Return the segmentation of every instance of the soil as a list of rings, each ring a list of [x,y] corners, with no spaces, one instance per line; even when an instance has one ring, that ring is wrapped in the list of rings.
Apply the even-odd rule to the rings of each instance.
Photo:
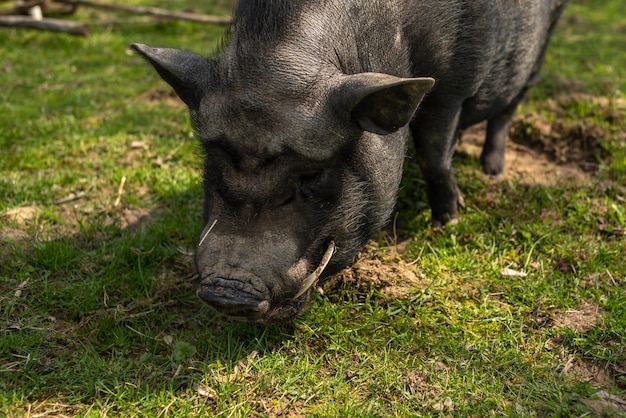
[[[583,333],[590,330],[598,324],[603,311],[600,306],[587,302],[582,302],[579,306],[574,309],[559,313],[554,316],[552,320],[555,328],[569,327],[573,331],[579,333]]]
[[[560,183],[574,180],[588,182],[590,173],[597,169],[597,165],[584,159],[576,161],[567,160],[558,162],[549,152],[542,152],[536,143],[527,144],[510,139],[507,144],[504,172],[495,180],[516,181],[526,185],[556,186]],[[468,155],[472,158],[478,159],[482,150],[485,135],[486,123],[471,127],[463,133],[457,148],[457,152]],[[536,129],[544,129],[543,121],[537,120]],[[546,149],[553,147],[546,145]]]
[[[347,286],[359,295],[367,296],[372,288],[376,288],[385,299],[394,299],[406,297],[413,290],[427,287],[427,278],[420,273],[415,267],[408,263],[395,251],[388,255],[384,256],[372,246],[367,246],[357,257],[356,262],[341,272],[332,279],[323,288],[323,292],[332,292],[339,286]]]

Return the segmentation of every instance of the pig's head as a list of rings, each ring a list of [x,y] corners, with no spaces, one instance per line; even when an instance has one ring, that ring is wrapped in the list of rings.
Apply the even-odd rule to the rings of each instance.
[[[196,261],[200,279],[199,296],[222,314],[244,320],[265,323],[292,318],[308,305],[312,288],[350,263],[365,243],[387,220],[392,210],[401,175],[409,122],[421,99],[435,81],[429,78],[400,78],[379,73],[343,74],[337,69],[317,72],[314,76],[302,76],[303,70],[276,63],[273,68],[244,68],[225,55],[217,62],[185,51],[132,44],[133,48],[148,60],[188,106],[204,153],[204,226],[196,250]]]

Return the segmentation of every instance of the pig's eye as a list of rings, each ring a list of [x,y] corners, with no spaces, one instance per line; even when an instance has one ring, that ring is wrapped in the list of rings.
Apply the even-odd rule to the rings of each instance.
[[[328,176],[327,172],[314,172],[316,173],[311,173],[301,176],[299,185],[298,189],[305,199],[311,200],[318,196],[322,192]]]
[[[297,190],[295,187],[292,191],[284,196],[281,204],[279,205],[281,206],[285,206],[289,205],[294,202],[297,194]]]

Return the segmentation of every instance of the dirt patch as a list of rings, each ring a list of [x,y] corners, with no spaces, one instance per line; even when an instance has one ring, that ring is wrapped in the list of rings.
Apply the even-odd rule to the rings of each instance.
[[[11,243],[17,243],[29,240],[31,236],[26,232],[22,230],[10,228],[5,228],[7,229],[0,230],[0,243],[8,242]]]
[[[498,179],[503,180],[516,181],[525,185],[539,185],[553,187],[565,182],[576,181],[589,181],[591,171],[582,169],[580,164],[576,162],[557,162],[546,153],[536,148],[508,140],[505,157],[505,170]],[[478,160],[484,143],[486,123],[482,123],[464,131],[457,147],[458,151]],[[583,166],[592,167],[584,161]],[[540,130],[540,122],[535,128]],[[539,133],[539,138],[543,138]]]
[[[556,116],[571,113],[573,109],[593,106],[593,118],[568,119],[560,117],[550,120],[535,111],[514,117],[509,134],[510,139],[507,143],[505,166],[505,171],[500,177],[504,180],[514,180],[526,185],[558,186],[566,182],[589,182],[591,175],[599,169],[601,159],[607,157],[608,153],[602,146],[602,139],[613,138],[618,142],[626,142],[626,132],[612,130],[611,126],[622,123],[626,113],[626,100],[617,98],[595,97],[579,93],[575,93],[548,101],[547,108]],[[486,122],[467,129],[462,133],[457,150],[478,160],[484,142]],[[604,127],[592,122],[599,119],[607,123]]]
[[[593,398],[582,399],[581,402],[591,409],[596,414],[590,416],[606,417],[615,415],[624,416],[621,414],[626,414],[626,401],[618,397],[603,390],[596,392]]]
[[[401,258],[396,256],[383,256],[380,251],[368,246],[358,255],[355,264],[339,273],[324,286],[324,291],[333,291],[342,286],[350,287],[359,294],[368,294],[372,288],[377,289],[385,298],[392,299],[407,297],[412,290],[425,288],[427,283],[425,276],[418,271],[414,265],[405,261]]]
[[[121,212],[119,218],[121,222],[121,228],[128,229],[133,232],[143,227],[150,222],[152,218],[151,211],[143,208],[138,208],[130,206],[126,206]]]
[[[2,217],[3,217],[10,222],[13,222],[21,226],[25,225],[34,220],[41,215],[41,209],[35,206],[23,206],[6,210]]]
[[[597,125],[588,123],[583,120],[572,122],[566,122],[561,119],[550,121],[538,113],[533,112],[515,117],[512,124],[511,139],[517,144],[529,147],[542,153],[552,161],[561,165],[574,163],[584,171],[595,172],[599,162],[598,157],[605,154],[600,144],[600,139],[607,136],[606,132]]]
[[[567,361],[562,370],[563,374],[574,377],[577,381],[588,382],[595,389],[614,386],[611,376],[611,371],[605,366],[596,363],[588,362],[572,356]]]
[[[601,307],[595,304],[584,301],[574,309],[558,314],[553,317],[553,323],[555,328],[567,327],[578,333],[586,332],[598,325],[601,316],[603,311]]]
[[[608,392],[603,388],[610,388],[615,386],[612,377],[613,371],[609,366],[582,360],[571,356],[563,368],[563,374],[570,376],[578,381],[589,383],[590,386],[598,390],[594,395],[589,398],[584,398],[579,401],[592,410],[594,415],[591,416],[613,416],[613,414],[626,414],[626,400],[614,394]]]

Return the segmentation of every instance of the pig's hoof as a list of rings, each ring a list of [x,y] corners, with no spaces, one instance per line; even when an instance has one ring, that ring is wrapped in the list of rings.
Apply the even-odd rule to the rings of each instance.
[[[446,225],[455,225],[459,222],[458,215],[452,215],[448,215],[437,217],[438,218],[432,217],[432,227],[433,231],[440,231],[444,229]]]
[[[463,196],[459,191],[458,194],[458,199],[457,203],[459,208],[464,209],[466,208],[465,202]],[[455,216],[454,215],[450,221],[449,221],[450,223],[454,221],[456,219],[457,223],[458,222],[458,218]]]
[[[486,156],[482,155],[480,161],[483,168],[483,172],[488,175],[497,176],[503,172],[504,168],[504,163],[503,159],[498,156],[490,155]]]

